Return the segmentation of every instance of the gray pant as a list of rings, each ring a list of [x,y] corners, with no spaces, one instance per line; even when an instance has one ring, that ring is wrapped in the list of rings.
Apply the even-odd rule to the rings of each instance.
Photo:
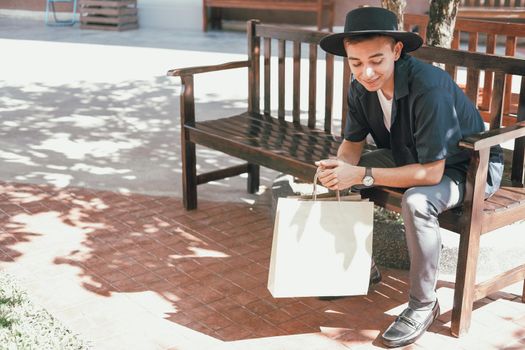
[[[462,203],[465,190],[465,183],[457,184],[447,176],[444,176],[439,184],[431,186],[418,186],[407,189],[403,195],[401,213],[404,221],[406,238],[410,260],[410,286],[409,307],[415,310],[423,310],[431,308],[437,298],[435,290],[438,276],[438,270],[442,244],[437,216],[442,212],[457,206]],[[380,149],[362,154],[359,165],[384,168],[395,167],[391,151],[386,149]]]

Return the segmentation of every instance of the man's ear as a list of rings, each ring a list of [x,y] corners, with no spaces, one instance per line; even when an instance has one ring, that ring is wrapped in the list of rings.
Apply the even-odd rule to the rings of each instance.
[[[403,42],[399,41],[394,45],[394,58],[396,62],[400,57],[402,52],[403,46]]]

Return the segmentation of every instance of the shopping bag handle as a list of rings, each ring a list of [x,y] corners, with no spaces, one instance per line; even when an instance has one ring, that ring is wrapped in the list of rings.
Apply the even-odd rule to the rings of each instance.
[[[315,173],[313,183],[313,191],[312,195],[313,201],[316,201],[317,197],[317,190],[316,192],[317,181],[319,170]],[[336,191],[336,195],[337,201],[340,201],[340,192],[338,188]]]

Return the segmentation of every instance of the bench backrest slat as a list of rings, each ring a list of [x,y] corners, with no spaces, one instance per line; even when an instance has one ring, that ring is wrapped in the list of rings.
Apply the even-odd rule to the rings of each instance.
[[[309,85],[308,108],[308,127],[314,128],[316,123],[316,100],[317,92],[316,94],[317,76],[317,44],[309,44]]]
[[[343,116],[341,123],[341,135],[342,137],[344,132],[346,121],[346,116],[348,112],[348,105],[347,100],[348,92],[350,85],[350,81],[351,75],[350,68],[345,59],[343,62],[343,72],[342,95],[342,111],[341,115]]]
[[[517,40],[516,36],[507,36],[506,41],[505,55],[508,56],[514,56],[516,53]],[[511,100],[511,94],[510,92],[505,95],[504,102],[504,114],[508,114],[510,110]],[[511,86],[513,77],[511,75],[506,76],[507,86]]]
[[[479,37],[479,33],[477,32],[471,32],[473,33],[469,33],[469,39],[468,46],[468,50],[472,52],[477,52],[478,42]]]
[[[333,98],[334,78],[334,56],[328,53],[325,58],[326,64],[325,68],[326,72],[325,77],[325,114],[324,131],[331,133],[332,129]]]
[[[451,44],[451,48],[456,50],[459,49],[460,43],[460,35],[458,30],[456,28],[454,31],[453,38]],[[426,42],[426,37],[422,37],[424,42],[425,44]]]
[[[493,72],[487,71],[484,76],[483,89],[483,95],[482,100],[479,106],[480,109],[485,110],[490,110],[490,97],[492,94],[493,76]],[[496,47],[496,34],[488,34],[486,41],[486,48],[485,52],[489,54],[494,54]]]
[[[451,77],[454,81],[456,81],[456,77],[457,73],[456,70],[456,66],[451,64],[445,64],[445,70]]]
[[[478,96],[478,90],[480,70],[472,68],[467,68],[467,79],[465,91],[467,96],[474,104],[477,104]],[[479,37],[477,32],[473,33],[470,33],[469,37],[468,46],[468,50],[473,52],[477,51]]]
[[[468,98],[475,104],[477,103],[478,99],[478,94],[479,92],[478,85],[479,87],[480,70],[475,68],[468,68],[467,71],[467,79],[466,83],[465,92]]]
[[[300,123],[300,101],[301,65],[301,41],[294,41],[293,44],[293,103],[292,107],[293,123]]]
[[[248,110],[257,113],[260,111],[260,63],[260,37],[256,35],[256,21],[248,22],[247,33],[249,39],[248,46],[248,58],[251,63],[249,70],[248,83],[249,98],[248,99]]]
[[[271,107],[270,103],[271,103],[270,97],[271,85],[271,38],[264,38],[264,114],[271,114]]]
[[[496,129],[501,127],[502,123],[503,110],[502,109],[503,96],[505,87],[505,74],[502,72],[497,72],[494,78],[494,82],[491,105],[490,116],[490,129]]]
[[[285,69],[286,47],[286,43],[284,39],[279,39],[278,44],[278,119],[285,119]]]

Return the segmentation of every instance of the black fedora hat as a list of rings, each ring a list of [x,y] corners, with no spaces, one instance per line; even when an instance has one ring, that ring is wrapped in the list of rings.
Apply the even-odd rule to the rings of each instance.
[[[421,37],[415,33],[398,30],[397,18],[395,14],[387,9],[376,7],[362,7],[348,12],[345,22],[344,32],[329,35],[320,40],[320,47],[327,52],[336,55],[346,57],[347,55],[343,45],[344,38],[368,34],[380,34],[392,37],[399,41],[403,42],[404,51],[408,52],[416,50],[422,45],[423,41]]]

